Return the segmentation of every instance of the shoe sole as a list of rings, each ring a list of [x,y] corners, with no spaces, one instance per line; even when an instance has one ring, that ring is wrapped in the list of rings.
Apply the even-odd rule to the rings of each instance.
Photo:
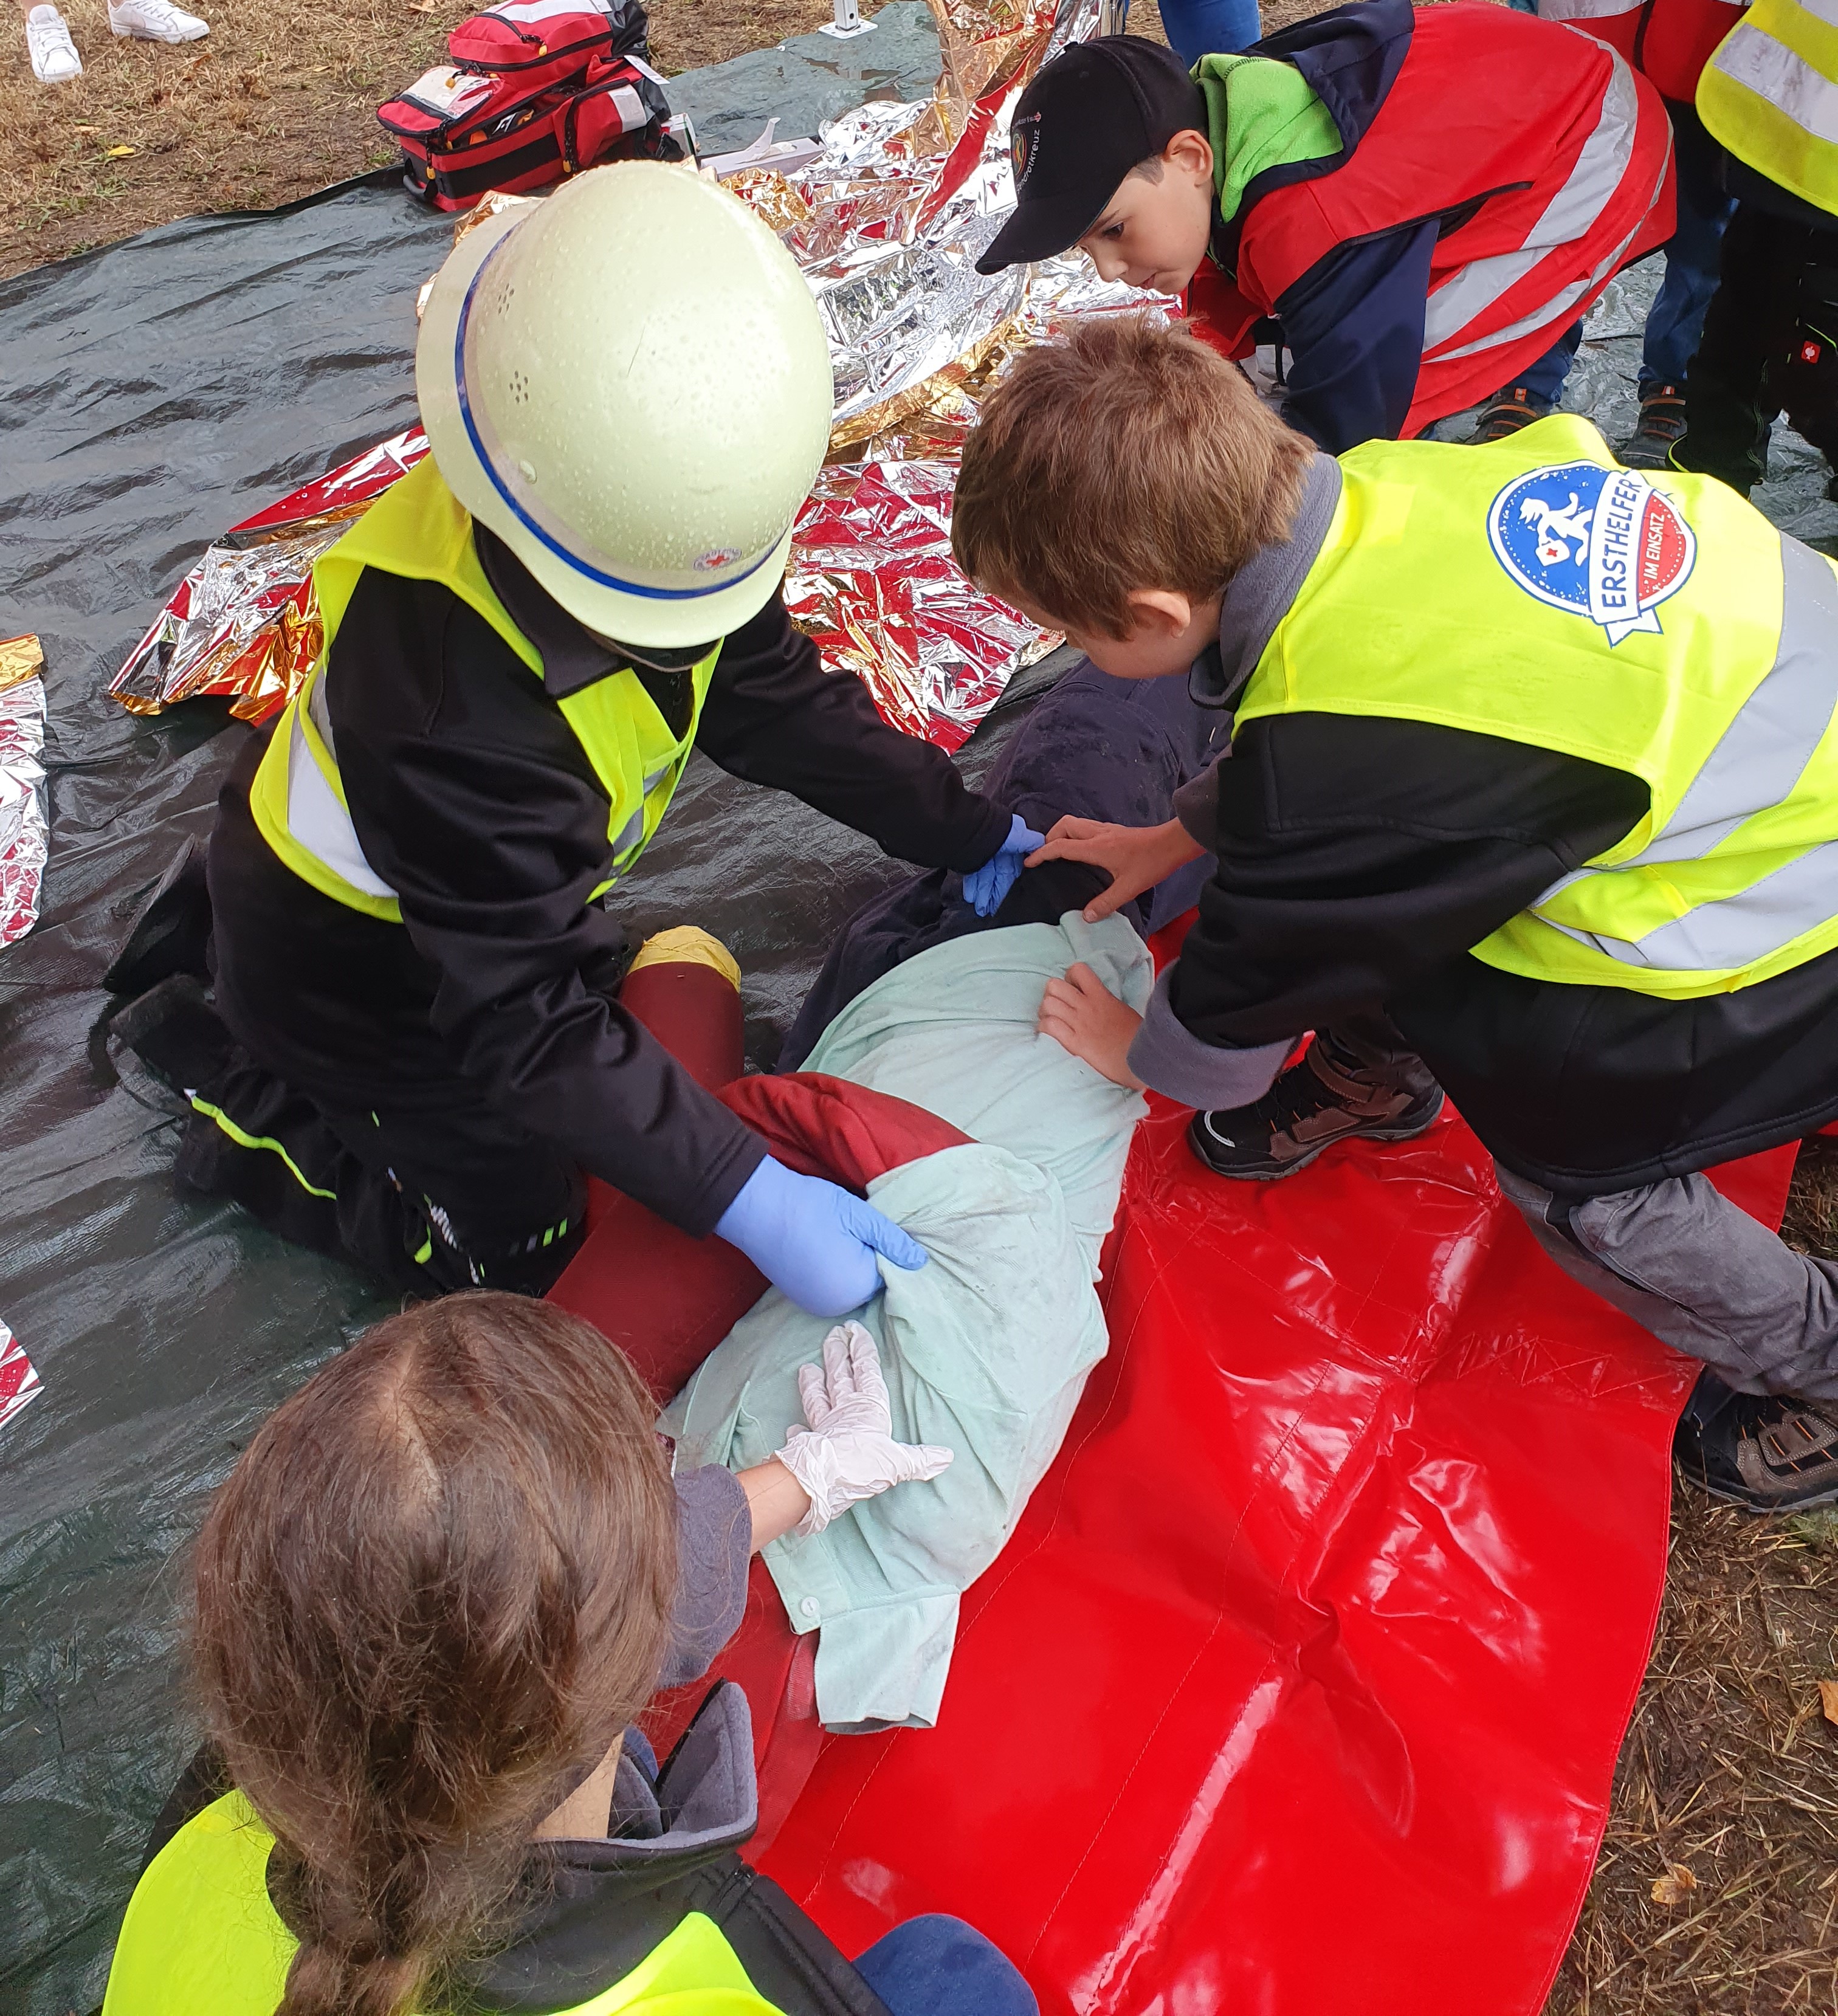
[[[1680,1476],[1697,1489],[1714,1499],[1764,1517],[1797,1513],[1838,1503],[1838,1484],[1818,1494],[1775,1504],[1760,1504],[1752,1497],[1721,1488],[1696,1474],[1674,1459],[1674,1466]]]
[[[204,38],[209,31],[207,27],[196,34],[182,34],[168,36],[145,34],[135,30],[115,27],[111,21],[111,33],[120,38],[146,40],[168,46],[180,46]]]
[[[1443,1103],[1441,1100],[1427,1118],[1407,1128],[1365,1129],[1350,1131],[1324,1141],[1281,1167],[1263,1171],[1221,1169],[1196,1149],[1196,1157],[1209,1172],[1228,1180],[1264,1183],[1280,1181],[1301,1172],[1332,1149],[1356,1139],[1391,1143],[1419,1138],[1433,1127],[1442,1113]]]

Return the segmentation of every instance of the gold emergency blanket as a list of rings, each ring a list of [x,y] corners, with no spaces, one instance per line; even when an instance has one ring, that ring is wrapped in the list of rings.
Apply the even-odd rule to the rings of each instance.
[[[837,390],[830,459],[796,525],[784,594],[793,618],[816,640],[827,665],[862,676],[889,722],[951,749],[962,743],[1015,671],[1061,641],[971,586],[949,557],[950,500],[960,446],[982,394],[1015,350],[1041,339],[1061,316],[1135,307],[1154,298],[1100,283],[1082,255],[985,277],[974,266],[1015,203],[1007,136],[1015,99],[1047,54],[1111,27],[1105,0],[930,0],[941,31],[941,77],[931,101],[868,103],[825,128],[821,152],[791,173],[742,167],[725,185],[772,224],[805,274],[829,338]],[[258,722],[277,711],[312,665],[323,643],[310,568],[352,518],[427,451],[424,438],[411,430],[283,500],[210,547],[110,685],[123,705],[149,714],[194,693],[229,694],[234,714]],[[528,199],[488,197],[460,229],[491,207]]]

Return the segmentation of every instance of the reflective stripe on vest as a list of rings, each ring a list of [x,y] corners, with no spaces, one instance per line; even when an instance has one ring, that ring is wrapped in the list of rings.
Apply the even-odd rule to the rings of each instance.
[[[102,2016],[273,2016],[297,1944],[268,1899],[265,1871],[274,1839],[240,1793],[232,1791],[187,1822],[154,1857],[129,1900],[107,1982]],[[692,1912],[634,1969],[564,2016],[780,2016],[778,2011],[755,1992],[737,1956],[712,1920]]]
[[[1706,129],[1739,160],[1808,202],[1838,215],[1838,0],[1756,0],[1749,13],[1717,48],[1697,83],[1696,106]]]
[[[537,678],[541,659],[491,589],[472,543],[470,518],[444,484],[431,457],[396,484],[316,565],[315,573],[326,643],[312,673],[279,719],[250,790],[251,812],[268,844],[305,881],[347,906],[388,921],[401,921],[397,894],[366,859],[350,814],[325,696],[326,665],[351,596],[366,567],[442,584],[482,617]],[[591,894],[596,899],[631,868],[656,830],[687,761],[719,647],[693,668],[691,720],[681,737],[672,735],[635,672],[625,669],[569,695],[557,704],[609,798],[609,873]]]
[[[1740,18],[1746,0],[1537,0],[1540,18],[1584,29],[1619,51],[1668,99],[1688,103],[1693,98],[1699,74],[1714,49]]]
[[[1538,980],[1606,985],[1670,998],[1696,997],[1750,985],[1838,946],[1838,566],[1779,532],[1735,494],[1708,477],[1620,470],[1588,423],[1560,415],[1487,448],[1375,441],[1342,458],[1343,491],[1323,549],[1250,677],[1237,721],[1286,712],[1319,711],[1421,720],[1522,742],[1628,771],[1648,785],[1649,810],[1633,830],[1471,949],[1483,962]]]
[[[1647,0],[1538,0],[1537,11],[1540,18],[1555,22],[1588,23],[1593,31],[1609,40],[1623,53],[1631,56],[1634,31]]]
[[[1426,360],[1446,361],[1512,342],[1551,322],[1602,286],[1616,270],[1645,218],[1644,211],[1604,251],[1589,271],[1539,302],[1529,313],[1508,325],[1464,342],[1458,340],[1555,248],[1589,236],[1614,200],[1633,159],[1640,106],[1633,71],[1620,54],[1612,51],[1613,69],[1605,86],[1595,124],[1564,182],[1516,250],[1470,261],[1427,297],[1423,350]],[[1670,142],[1654,185],[1663,179]]]

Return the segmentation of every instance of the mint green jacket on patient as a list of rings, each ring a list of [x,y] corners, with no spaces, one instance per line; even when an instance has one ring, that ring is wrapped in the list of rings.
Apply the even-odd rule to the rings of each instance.
[[[845,1514],[818,1535],[777,1541],[764,1556],[796,1631],[821,1631],[816,1669],[819,1717],[834,1730],[931,1725],[936,1719],[953,1648],[960,1593],[995,1559],[1062,1442],[1089,1370],[1105,1353],[1108,1337],[1094,1283],[1101,1247],[1115,1215],[1131,1132],[1145,1105],[1034,1028],[1046,981],[1080,959],[1139,1012],[1147,1004],[1152,979],[1148,951],[1121,917],[1092,927],[1072,912],[1058,926],[1033,924],[979,932],[929,949],[874,983],[837,1017],[802,1066],[911,1101],[973,1139],[888,1172],[870,1186],[871,1200],[928,1248],[929,1264],[914,1273],[885,1267],[886,1291],[859,1316],[879,1344],[897,1439],[950,1447],[955,1460],[936,1481],[901,1485]],[[677,1440],[679,1469],[712,1462],[740,1468],[766,1460],[801,1420],[797,1369],[817,1359],[827,1324],[771,1292],[741,1321],[672,1405],[660,1425]]]

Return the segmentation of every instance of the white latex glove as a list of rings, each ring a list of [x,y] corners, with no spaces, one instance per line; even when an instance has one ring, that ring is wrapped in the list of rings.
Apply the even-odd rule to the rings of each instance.
[[[834,1327],[823,1341],[823,1364],[801,1366],[797,1381],[807,1427],[793,1428],[777,1456],[811,1499],[809,1510],[795,1530],[802,1535],[816,1535],[845,1510],[902,1482],[931,1480],[952,1462],[953,1452],[947,1448],[902,1444],[892,1438],[888,1395],[874,1338],[859,1323],[850,1321]]]

